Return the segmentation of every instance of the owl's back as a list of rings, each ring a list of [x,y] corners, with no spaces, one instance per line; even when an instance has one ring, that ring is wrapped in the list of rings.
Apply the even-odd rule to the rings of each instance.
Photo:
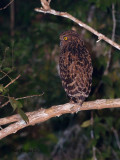
[[[92,74],[93,70],[91,60],[91,58],[87,49],[83,42],[79,37],[79,36],[76,32],[72,31],[66,31],[68,32],[64,32],[63,37],[67,37],[67,41],[66,39],[64,43],[64,39],[63,42],[61,37],[61,39],[62,43],[60,56],[59,61],[60,71],[60,75],[62,82],[62,84],[67,94],[72,102],[82,104],[86,97],[88,97],[89,94],[91,89],[92,81]]]

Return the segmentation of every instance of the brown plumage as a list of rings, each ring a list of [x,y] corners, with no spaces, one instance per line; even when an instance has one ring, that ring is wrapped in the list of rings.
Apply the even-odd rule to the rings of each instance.
[[[62,84],[67,94],[70,99],[70,102],[82,104],[86,97],[88,97],[89,94],[91,89],[92,81],[92,75],[93,69],[91,61],[91,58],[88,51],[85,46],[83,40],[81,40],[80,35],[76,32],[71,30],[63,32],[60,36],[60,47],[61,51],[59,61],[60,71],[60,75],[62,82]]]

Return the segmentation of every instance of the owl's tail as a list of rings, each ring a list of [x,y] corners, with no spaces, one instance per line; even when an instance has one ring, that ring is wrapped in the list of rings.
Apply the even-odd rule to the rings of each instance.
[[[83,103],[85,99],[85,98],[80,99],[79,97],[70,97],[70,103],[76,103],[80,105],[81,107]]]

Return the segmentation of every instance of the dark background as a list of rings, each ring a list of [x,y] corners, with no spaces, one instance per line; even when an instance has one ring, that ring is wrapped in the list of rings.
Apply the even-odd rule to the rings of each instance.
[[[47,108],[53,105],[66,103],[68,100],[66,95],[62,87],[58,73],[59,45],[59,36],[61,32],[70,29],[75,29],[81,36],[85,42],[91,55],[94,69],[92,89],[90,95],[87,100],[92,100],[108,98],[120,98],[120,51],[112,47],[103,40],[96,44],[97,37],[93,34],[86,30],[85,30],[70,20],[52,15],[39,13],[34,11],[34,8],[40,7],[40,2],[37,0],[32,0],[20,1],[16,0],[14,3],[14,8],[11,6],[4,10],[0,11],[0,84],[4,86],[10,82],[10,78],[14,79],[19,73],[22,76],[13,84],[9,86],[5,93],[1,93],[0,101],[1,105],[9,99],[2,95],[15,97],[15,98],[44,93],[44,95],[39,97],[35,97],[23,100],[19,100],[23,106],[24,112],[37,110],[42,107]],[[103,109],[105,110],[87,111],[82,111],[76,114],[68,114],[53,118],[43,123],[23,129],[20,131],[7,137],[0,141],[0,159],[5,160],[13,159],[14,160],[66,160],[95,160],[95,156],[99,160],[120,160],[120,144],[119,140],[120,134],[120,114],[119,109]],[[107,0],[103,2],[102,0],[66,0],[62,1],[58,0],[52,0],[51,4],[51,8],[61,11],[66,11],[111,39],[113,26],[112,9],[113,4],[115,7],[115,19],[116,21],[115,40],[119,45],[120,41],[120,0]],[[0,109],[0,117],[5,117],[14,114],[12,107],[10,104]],[[3,8],[9,1],[5,0],[0,0],[0,8]],[[106,74],[105,75],[106,66],[110,60],[110,64]],[[108,55],[111,48],[111,57],[109,60]],[[7,72],[9,76],[3,77]],[[11,20],[15,17],[14,21]]]

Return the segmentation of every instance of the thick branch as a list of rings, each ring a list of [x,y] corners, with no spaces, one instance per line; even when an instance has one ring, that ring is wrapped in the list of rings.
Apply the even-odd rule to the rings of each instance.
[[[43,5],[43,8],[35,8],[35,11],[45,13],[45,14],[47,13],[63,17],[67,18],[75,22],[76,23],[80,26],[93,33],[94,34],[98,37],[98,41],[96,42],[98,42],[103,39],[105,41],[111,45],[119,50],[120,50],[120,45],[116,43],[102,34],[98,32],[91,27],[87,25],[81,21],[69,14],[70,13],[65,12],[61,12],[54,10],[50,8],[47,10],[46,9]],[[41,0],[41,5],[42,3],[42,1],[44,0]]]
[[[0,125],[2,125],[14,122],[16,123],[11,124],[7,127],[1,130],[0,133],[0,139],[1,139],[11,134],[15,133],[19,130],[28,126],[33,125],[37,123],[43,122],[53,117],[58,117],[62,115],[63,114],[69,113],[73,113],[84,110],[102,109],[107,108],[111,108],[120,107],[120,98],[118,99],[107,99],[92,101],[88,102],[84,102],[82,106],[80,106],[76,104],[72,104],[68,103],[61,105],[53,106],[48,109],[43,109],[43,108],[33,112],[25,113],[27,114],[29,119],[29,123],[26,124],[23,120],[22,121],[19,115],[14,115],[10,117],[2,118],[0,120]]]

